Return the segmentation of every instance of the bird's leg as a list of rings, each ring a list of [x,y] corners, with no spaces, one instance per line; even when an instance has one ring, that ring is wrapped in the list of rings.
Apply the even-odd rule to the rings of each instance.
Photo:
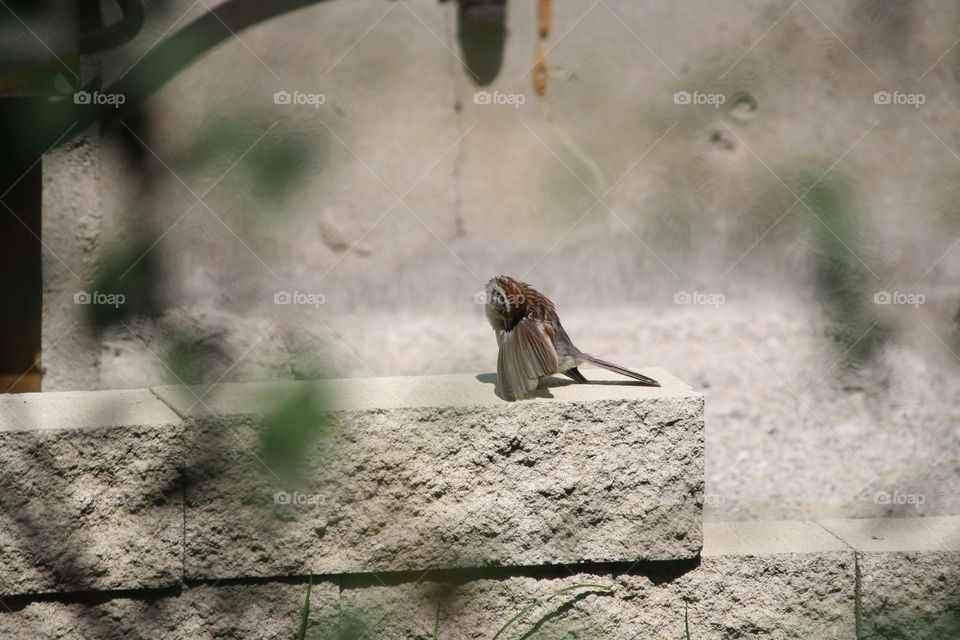
[[[578,383],[584,384],[589,382],[579,371],[576,367],[567,370],[562,372],[562,373]]]

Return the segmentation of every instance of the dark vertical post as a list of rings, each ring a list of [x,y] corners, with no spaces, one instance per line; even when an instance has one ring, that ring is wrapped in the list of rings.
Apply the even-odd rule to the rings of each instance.
[[[42,300],[41,248],[40,244],[42,176],[40,158],[23,151],[28,145],[18,144],[24,132],[8,131],[9,114],[14,108],[22,109],[27,101],[40,100],[36,98],[13,97],[0,99],[0,393],[40,391],[39,359],[41,342]]]

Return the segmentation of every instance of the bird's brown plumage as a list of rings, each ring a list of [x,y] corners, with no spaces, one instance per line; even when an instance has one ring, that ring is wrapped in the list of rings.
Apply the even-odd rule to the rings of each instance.
[[[486,315],[495,332],[499,349],[498,360],[498,378],[503,395],[510,399],[521,399],[528,396],[538,386],[540,378],[556,373],[564,373],[578,383],[588,382],[576,368],[580,363],[587,362],[634,379],[647,386],[660,386],[655,380],[582,352],[573,344],[560,322],[555,306],[548,298],[527,284],[505,276],[490,279],[486,287]]]

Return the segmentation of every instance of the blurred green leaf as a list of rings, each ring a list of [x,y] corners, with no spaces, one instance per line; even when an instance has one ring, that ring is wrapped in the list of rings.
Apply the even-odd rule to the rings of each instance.
[[[108,253],[95,276],[91,290],[78,292],[75,301],[86,306],[87,318],[95,332],[100,332],[113,324],[127,320],[134,316],[155,314],[162,309],[163,304],[159,290],[161,270],[157,253],[151,249],[151,244],[144,240],[134,240]]]
[[[304,179],[311,161],[311,150],[301,139],[287,138],[271,142],[264,141],[253,154],[248,169],[255,192],[259,197],[281,203]]]
[[[817,295],[826,317],[828,334],[841,353],[841,366],[855,368],[867,364],[874,358],[889,336],[889,330],[874,313],[873,298],[879,283],[860,257],[862,243],[859,239],[852,199],[845,186],[839,180],[807,178],[800,186],[798,193],[803,193],[803,209],[809,216],[814,248],[815,269],[814,278]]]
[[[349,616],[342,620],[338,640],[363,640],[369,637],[369,631],[366,624],[351,616]]]
[[[175,381],[187,384],[198,384],[217,381],[233,361],[219,337],[214,335],[191,336],[185,332],[178,332],[166,342],[166,365],[175,377]]]
[[[272,127],[266,118],[248,112],[241,117],[221,119],[200,128],[191,145],[175,153],[172,163],[178,173],[201,173],[208,169],[215,173],[230,170],[223,178],[223,184],[230,184],[229,191],[237,195],[239,211],[259,216],[263,209],[256,204],[281,204],[305,181],[308,174],[316,170],[322,159],[323,148],[302,133],[293,135],[283,133],[279,127]]]
[[[328,412],[329,400],[327,394],[313,385],[304,385],[304,388],[288,399],[264,419],[261,434],[261,455],[266,465],[279,474],[286,474],[289,480],[296,478],[303,470],[307,454],[315,443],[328,432],[330,424]]]

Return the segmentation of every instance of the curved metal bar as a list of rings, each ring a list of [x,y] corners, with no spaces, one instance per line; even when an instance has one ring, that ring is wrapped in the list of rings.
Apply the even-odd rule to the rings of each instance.
[[[116,0],[123,14],[123,20],[94,31],[81,32],[79,36],[79,50],[81,54],[88,54],[95,53],[118,47],[132,40],[142,29],[144,22],[144,11],[140,0]]]

